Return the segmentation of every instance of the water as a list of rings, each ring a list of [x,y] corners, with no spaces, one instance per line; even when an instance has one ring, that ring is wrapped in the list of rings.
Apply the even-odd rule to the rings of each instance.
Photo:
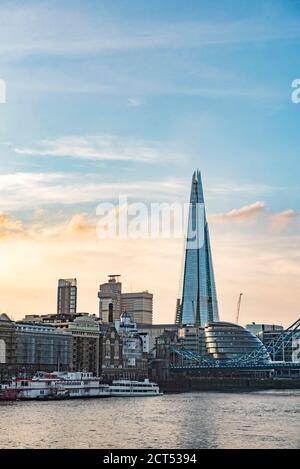
[[[193,448],[300,448],[300,390],[296,391],[271,391],[252,393],[195,393],[143,398],[122,398],[74,400],[50,402],[30,402],[0,403],[0,448],[142,448],[146,449]]]

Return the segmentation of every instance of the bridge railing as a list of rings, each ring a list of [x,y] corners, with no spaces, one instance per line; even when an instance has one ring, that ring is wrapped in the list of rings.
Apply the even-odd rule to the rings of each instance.
[[[236,358],[225,360],[217,360],[209,358],[197,352],[181,347],[171,347],[170,351],[173,355],[173,361],[169,366],[175,368],[182,367],[189,367],[193,368],[198,367],[251,367],[257,367],[261,366],[264,367],[269,363],[268,367],[277,366],[277,362],[271,360],[271,357],[277,356],[282,347],[286,347],[291,344],[296,332],[298,332],[300,336],[300,319],[299,319],[267,344],[266,346],[262,343],[260,347],[252,352],[240,356]],[[283,367],[285,366],[283,361],[280,366]],[[291,362],[287,362],[289,367],[291,367]],[[295,363],[295,367],[299,366],[299,363]],[[177,355],[177,361],[175,358]]]

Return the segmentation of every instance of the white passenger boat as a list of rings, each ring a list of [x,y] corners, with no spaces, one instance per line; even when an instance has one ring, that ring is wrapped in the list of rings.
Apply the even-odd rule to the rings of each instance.
[[[17,378],[12,380],[9,386],[7,384],[0,394],[0,399],[9,400],[26,400],[30,399],[45,400],[57,399],[80,398],[95,397],[99,398],[110,397],[110,386],[102,383],[100,378],[94,377],[92,373],[82,372],[56,372],[50,373],[38,372],[33,378],[27,379]]]
[[[129,379],[120,379],[118,380],[114,380],[110,386],[111,396],[118,397],[138,397],[153,396],[157,396],[161,395],[159,388],[159,386],[155,383],[150,382],[148,378],[143,381],[133,381]]]
[[[101,383],[101,378],[95,377],[92,373],[82,372],[53,372],[51,373],[39,372],[32,378],[13,378],[11,382],[0,385],[0,400],[53,400],[77,398],[85,398],[92,397],[96,398],[113,397],[135,397],[156,396],[160,395],[159,387],[156,383],[152,383],[147,378],[143,381],[135,381],[127,379],[114,380],[111,385]]]

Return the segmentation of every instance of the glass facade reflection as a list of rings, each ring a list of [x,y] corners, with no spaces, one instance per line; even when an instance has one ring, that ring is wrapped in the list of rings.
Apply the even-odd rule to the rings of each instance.
[[[180,324],[194,324],[203,326],[209,321],[219,321],[217,298],[212,261],[209,233],[205,210],[202,184],[200,171],[196,171],[193,175],[191,191],[185,257],[182,298],[181,305]]]
[[[265,347],[259,338],[246,329],[236,324],[225,322],[209,322],[204,329],[204,338],[207,352],[211,358],[222,360],[236,359],[254,352],[259,352],[258,360],[263,363],[270,362],[270,357]]]

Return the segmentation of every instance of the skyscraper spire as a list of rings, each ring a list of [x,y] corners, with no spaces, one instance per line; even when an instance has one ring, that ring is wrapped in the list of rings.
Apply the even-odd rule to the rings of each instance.
[[[182,296],[179,320],[179,324],[191,324],[203,326],[209,321],[219,321],[218,307],[211,253],[208,225],[206,218],[201,174],[198,169],[193,175],[190,198],[190,203],[186,244]]]

